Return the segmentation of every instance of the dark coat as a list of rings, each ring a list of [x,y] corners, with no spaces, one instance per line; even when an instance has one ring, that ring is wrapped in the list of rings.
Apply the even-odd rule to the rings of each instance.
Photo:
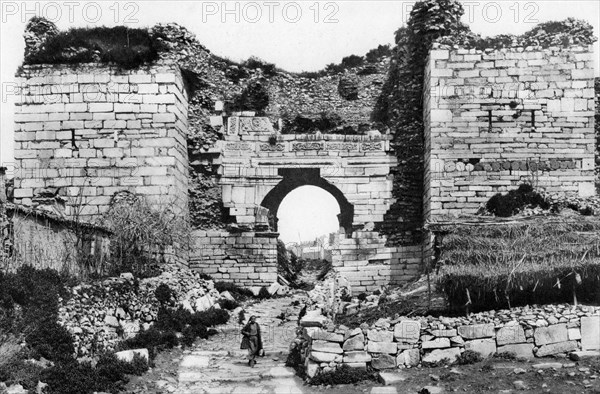
[[[243,336],[241,345],[240,349],[247,349],[251,346],[249,345],[250,327],[250,322],[248,322],[244,327],[241,332]],[[260,327],[257,322],[257,339],[258,344],[257,353],[264,348],[263,347]]]

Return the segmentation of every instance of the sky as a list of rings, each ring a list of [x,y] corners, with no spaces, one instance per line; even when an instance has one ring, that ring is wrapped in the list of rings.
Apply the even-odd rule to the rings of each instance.
[[[327,64],[340,62],[343,57],[352,54],[362,55],[379,44],[393,44],[394,32],[407,20],[413,1],[176,1],[12,1],[0,0],[1,12],[0,37],[0,80],[2,88],[2,99],[0,103],[0,164],[10,168],[13,158],[13,118],[16,80],[14,75],[23,58],[23,32],[27,20],[35,15],[43,16],[55,22],[60,30],[72,27],[126,25],[132,27],[143,27],[161,23],[176,22],[194,32],[201,43],[214,53],[238,61],[254,55],[289,71],[312,71],[321,69]],[[472,30],[485,36],[507,33],[521,34],[541,22],[572,17],[586,20],[594,26],[595,35],[600,37],[600,0],[540,1],[470,1],[462,1],[466,11],[463,21],[471,26]],[[595,73],[600,76],[599,57],[600,51],[598,41],[594,47],[596,58]]]
[[[277,215],[278,219],[278,230],[280,234],[279,238],[285,243],[296,243],[311,240],[321,235],[337,232],[339,228],[339,224],[337,216],[340,212],[340,208],[337,202],[333,196],[321,188],[313,186],[302,186],[295,189],[285,197],[280,205]]]

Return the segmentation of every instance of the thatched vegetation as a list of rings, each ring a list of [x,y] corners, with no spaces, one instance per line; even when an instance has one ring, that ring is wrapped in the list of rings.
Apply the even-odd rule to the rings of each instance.
[[[585,217],[579,216],[568,218],[557,216],[553,218],[539,218],[500,222],[449,224],[436,224],[431,227],[438,238],[439,253],[438,266],[439,273],[438,286],[446,295],[452,307],[461,309],[466,306],[470,311],[519,306],[532,303],[571,302],[600,302],[600,219],[596,217]]]

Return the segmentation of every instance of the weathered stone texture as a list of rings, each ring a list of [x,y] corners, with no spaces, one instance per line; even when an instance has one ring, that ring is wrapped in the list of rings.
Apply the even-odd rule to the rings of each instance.
[[[188,101],[183,79],[177,65],[169,62],[160,62],[146,69],[138,71],[123,71],[103,65],[79,65],[76,71],[69,67],[42,65],[25,65],[21,73],[22,89],[15,111],[15,203],[31,206],[33,196],[46,187],[60,188],[60,193],[67,201],[67,216],[78,214],[81,219],[91,220],[107,210],[115,193],[124,190],[145,196],[156,206],[167,206],[182,213],[187,212],[187,172],[188,160],[186,142]]]
[[[276,234],[251,232],[231,233],[224,231],[207,231],[197,230],[192,232],[190,253],[189,258],[190,268],[211,275],[215,280],[234,282],[244,286],[262,286],[269,285],[277,280],[277,241]]]
[[[458,50],[432,50],[426,70],[425,125],[425,217],[440,215],[454,216],[473,213],[494,194],[516,188],[530,173],[536,173],[536,184],[550,193],[584,197],[595,194],[594,183],[594,155],[595,151],[593,62],[589,60],[574,62],[573,56],[591,55],[591,48],[571,47],[519,51],[515,49],[500,50],[478,54],[470,60],[463,59]]]

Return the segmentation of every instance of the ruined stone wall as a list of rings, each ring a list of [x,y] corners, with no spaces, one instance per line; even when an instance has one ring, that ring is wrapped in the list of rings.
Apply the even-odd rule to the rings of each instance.
[[[212,276],[216,281],[231,281],[244,286],[265,286],[277,281],[277,233],[248,231],[236,233],[231,233],[227,231],[207,231],[197,230],[192,233],[192,246],[190,252],[190,268]]]
[[[515,48],[492,51],[433,49],[430,54],[425,79],[429,85],[425,93],[426,150],[425,161],[425,218],[441,215],[459,215],[473,213],[494,194],[516,188],[520,183],[527,182],[548,192],[584,196],[594,195],[594,74],[591,47],[574,47],[566,49],[552,47],[547,49]]]
[[[67,272],[75,276],[83,276],[89,274],[88,269],[98,268],[99,274],[110,256],[110,246],[109,233],[105,230],[89,225],[81,224],[55,217],[47,213],[21,207],[10,205],[8,211],[11,223],[11,230],[12,252],[5,263],[5,268],[14,269],[22,265],[32,265],[39,269],[49,268],[62,272]]]
[[[382,318],[372,325],[363,324],[358,328],[350,329],[344,326],[323,328],[321,316],[313,315],[310,310],[300,324],[305,327],[294,343],[300,347],[302,359],[309,377],[346,364],[356,368],[381,370],[412,367],[427,363],[440,363],[446,358],[448,363],[456,362],[457,357],[467,350],[479,353],[484,359],[498,353],[512,353],[516,356],[531,360],[541,357],[570,355],[576,361],[587,352],[600,350],[600,311],[598,307],[588,306],[554,305],[549,307],[530,307],[496,311],[491,316],[489,312],[472,314],[467,317],[416,317]]]
[[[94,64],[79,65],[74,69],[68,66],[46,65],[24,66],[20,76],[22,87],[15,113],[15,203],[29,205],[38,193],[47,188],[59,188],[59,194],[67,200],[67,215],[91,220],[107,210],[115,193],[124,190],[148,197],[153,203],[183,212],[187,211],[187,181],[188,164],[186,143],[188,102],[184,83],[178,66],[170,62],[162,62],[144,69],[134,70],[120,70],[106,65]]]

